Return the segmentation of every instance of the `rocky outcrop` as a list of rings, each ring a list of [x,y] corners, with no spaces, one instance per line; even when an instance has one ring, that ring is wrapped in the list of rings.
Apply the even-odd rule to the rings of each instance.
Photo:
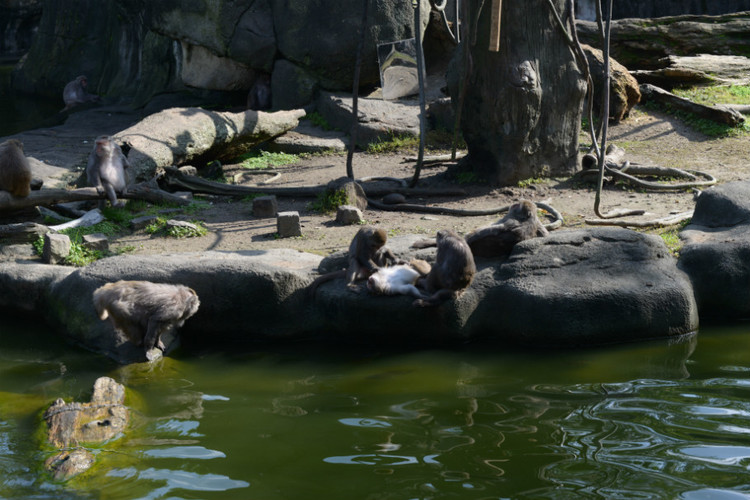
[[[272,74],[273,105],[275,109],[287,109],[309,103],[318,88],[333,90],[351,89],[362,15],[362,2],[345,3],[329,0],[298,2],[286,0],[250,0],[232,1],[182,0],[167,2],[143,2],[139,0],[84,0],[71,9],[69,3],[59,0],[46,0],[37,34],[25,60],[14,71],[13,84],[15,88],[52,97],[59,96],[65,84],[80,74],[88,75],[91,90],[111,101],[121,101],[140,106],[160,92],[187,90],[248,91],[259,76]],[[361,85],[377,84],[379,80],[376,51],[377,44],[414,37],[414,12],[410,2],[373,3],[369,10],[361,75]],[[429,0],[420,0],[423,12],[430,12]],[[424,15],[423,32],[430,16]]]
[[[51,324],[57,325],[73,342],[122,362],[143,361],[146,353],[115,335],[109,323],[98,320],[89,296],[102,284],[119,279],[177,283],[192,287],[201,299],[201,308],[182,328],[179,335],[191,341],[237,344],[307,338],[336,343],[431,346],[456,344],[473,339],[488,339],[502,343],[538,346],[587,345],[681,336],[698,330],[698,316],[690,283],[659,238],[623,229],[596,229],[558,232],[518,244],[507,261],[493,259],[479,260],[475,281],[459,298],[434,308],[416,308],[408,296],[374,297],[364,291],[353,293],[338,279],[321,285],[313,296],[306,289],[314,277],[314,269],[335,270],[345,266],[344,252],[326,259],[310,254],[286,250],[111,257],[65,275],[40,280],[37,295],[45,299],[40,306]],[[389,245],[398,256],[434,260],[435,249],[410,250],[409,246],[418,236],[389,239]],[[0,298],[13,294],[9,281],[1,280]],[[55,266],[31,265],[40,277]]]
[[[679,267],[690,276],[698,305],[703,316],[726,320],[750,317],[750,182],[744,181],[721,185],[706,190],[699,196],[691,223],[681,233],[684,244],[679,256]]]
[[[42,12],[42,0],[17,0],[15,1],[8,1],[0,3],[0,61],[7,60],[16,62],[30,48],[33,37],[37,29]]]
[[[638,81],[633,77],[625,67],[614,59],[610,59],[610,78],[609,82],[610,92],[609,116],[615,124],[627,117],[631,109],[640,102],[641,98]],[[587,58],[594,85],[594,102],[595,116],[599,116],[600,99],[603,94],[604,78],[604,61],[602,51],[584,44],[582,46]]]
[[[65,403],[63,399],[58,399],[44,412],[44,419],[47,426],[47,442],[60,451],[45,460],[45,468],[51,472],[55,480],[66,480],[87,470],[94,464],[95,456],[90,450],[81,447],[87,445],[99,445],[115,439],[125,431],[129,421],[129,411],[125,404],[125,387],[108,377],[101,377],[95,381],[91,400],[87,403]]]

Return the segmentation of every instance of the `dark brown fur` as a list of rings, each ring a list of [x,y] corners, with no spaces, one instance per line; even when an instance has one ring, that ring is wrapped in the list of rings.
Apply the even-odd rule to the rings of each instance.
[[[247,102],[248,109],[255,110],[267,110],[271,108],[272,101],[271,92],[271,80],[270,75],[264,74],[260,74],[248,93]]]
[[[529,200],[522,200],[512,205],[507,215],[494,224],[474,231],[466,236],[466,240],[472,252],[475,257],[499,257],[509,255],[513,248],[518,242],[540,236],[545,236],[549,233],[537,217],[537,206]]]
[[[470,285],[476,272],[476,267],[471,250],[465,240],[458,234],[450,230],[441,230],[436,234],[437,252],[436,261],[426,278],[419,281],[418,285],[425,290],[429,297],[422,299],[417,299],[412,303],[416,306],[434,306],[456,297],[462,291]]]
[[[119,145],[114,142],[109,136],[100,136],[96,139],[94,148],[89,156],[86,172],[88,184],[96,188],[98,193],[105,193],[112,206],[123,206],[124,202],[118,202],[117,195],[122,193],[127,185],[127,178],[125,170],[130,166]]]
[[[348,266],[346,270],[327,273],[315,279],[308,289],[313,294],[319,285],[337,278],[346,278],[347,286],[352,286],[356,280],[366,279],[380,268],[397,262],[395,255],[385,245],[387,238],[386,232],[382,229],[364,225],[355,235],[350,244],[348,252]]]
[[[8,191],[11,195],[24,197],[29,195],[32,176],[30,164],[23,151],[23,145],[19,140],[11,139],[0,144],[0,190]]]
[[[131,342],[136,345],[143,345],[146,352],[155,347],[165,350],[160,338],[162,334],[172,328],[176,329],[182,327],[185,321],[197,312],[200,302],[194,290],[182,285],[163,284],[146,281],[120,281],[106,284],[93,292],[93,303],[101,320],[109,318],[116,330],[120,332]]]

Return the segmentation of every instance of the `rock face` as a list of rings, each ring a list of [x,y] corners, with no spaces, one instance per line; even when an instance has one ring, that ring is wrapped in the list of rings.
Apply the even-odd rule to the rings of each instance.
[[[129,411],[125,404],[125,391],[124,387],[108,377],[101,377],[95,381],[92,397],[90,403],[65,403],[62,399],[58,399],[45,411],[44,418],[47,425],[47,439],[50,444],[61,451],[45,460],[45,466],[53,475],[56,480],[66,480],[85,471],[93,465],[95,458],[91,452],[84,448],[70,450],[69,448],[83,445],[100,444],[112,440],[125,431],[129,420]]]
[[[745,181],[725,184],[705,190],[698,199],[692,221],[680,234],[685,243],[680,253],[679,267],[689,275],[702,316],[726,319],[746,318],[750,313],[750,182]]]
[[[123,363],[145,360],[145,352],[117,336],[108,322],[99,320],[89,297],[102,284],[120,279],[182,284],[193,288],[201,299],[201,308],[178,332],[188,342],[231,344],[306,338],[343,343],[431,346],[484,338],[507,344],[524,344],[533,346],[588,345],[681,336],[698,330],[698,314],[690,283],[659,238],[623,229],[599,229],[557,232],[517,244],[509,259],[480,259],[474,282],[460,297],[435,308],[414,308],[412,296],[371,296],[362,285],[360,293],[352,293],[339,278],[320,285],[313,296],[307,289],[315,276],[313,269],[329,272],[346,266],[345,252],[326,258],[290,250],[252,251],[235,253],[211,252],[157,256],[115,256],[62,276],[39,280],[37,309],[45,312],[50,323],[58,326],[72,341]],[[414,250],[409,247],[420,235],[392,238],[387,244],[400,258],[434,261],[435,248]],[[0,299],[16,305],[18,300],[5,299],[16,292],[0,268]],[[56,266],[30,265],[43,277],[43,269],[53,273]],[[164,339],[168,349],[172,339]]]
[[[641,98],[638,81],[631,75],[625,67],[613,59],[610,59],[610,103],[609,116],[615,124],[627,117],[631,109],[640,102]],[[594,84],[594,102],[595,116],[600,116],[598,109],[601,105],[599,100],[603,94],[604,74],[604,61],[602,51],[585,44],[581,46],[586,54]]]
[[[333,0],[298,1],[282,0],[178,0],[166,2],[143,2],[139,0],[84,0],[72,8],[63,0],[46,0],[37,33],[27,57],[14,71],[13,83],[16,88],[53,97],[59,96],[65,84],[80,74],[88,75],[91,91],[111,99],[142,105],[157,93],[191,88],[229,91],[250,89],[258,77],[272,73],[274,109],[288,109],[309,102],[317,89],[350,90],[362,17],[362,2],[343,3]],[[376,51],[376,44],[414,37],[414,12],[410,2],[374,2],[369,8],[361,76],[362,85],[376,84],[379,80]],[[427,23],[430,6],[428,0],[420,0],[423,11],[423,33]],[[274,81],[294,75],[295,87]],[[300,102],[298,88],[305,89],[306,102]]]
[[[11,2],[3,2],[0,6],[0,48],[0,55],[12,59],[21,57],[29,48],[41,17],[42,9],[42,0],[22,0]]]

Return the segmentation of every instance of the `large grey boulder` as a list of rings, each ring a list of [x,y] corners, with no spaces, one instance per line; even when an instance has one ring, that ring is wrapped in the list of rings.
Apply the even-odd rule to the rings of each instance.
[[[291,250],[198,253],[145,256],[124,255],[103,259],[77,271],[53,271],[56,267],[35,264],[0,267],[0,305],[37,309],[71,341],[123,363],[145,360],[145,351],[117,336],[109,322],[98,319],[91,300],[94,290],[105,283],[125,279],[181,284],[194,288],[202,303],[198,311],[177,334],[188,342],[246,344],[254,342],[309,338],[338,343],[373,344],[423,347],[461,343],[467,340],[485,338],[507,344],[524,344],[538,347],[604,344],[664,337],[678,337],[698,330],[697,308],[687,275],[680,271],[660,238],[622,229],[561,231],[518,244],[508,259],[480,259],[474,282],[462,295],[437,307],[414,308],[412,296],[371,296],[362,282],[357,293],[353,293],[340,278],[324,283],[312,294],[308,288],[317,271],[324,273],[346,267],[346,251],[325,258]],[[388,245],[397,256],[435,261],[435,248],[413,250],[409,246],[422,236],[412,235],[389,239]],[[44,277],[34,280],[35,290],[23,280],[35,273]],[[169,351],[176,339],[162,337]]]
[[[477,260],[478,271],[472,284],[458,299],[436,308],[415,309],[411,297],[373,297],[348,291],[340,281],[321,285],[315,296],[315,309],[324,315],[327,335],[352,341],[359,338],[391,339],[399,344],[412,343],[418,345],[486,338],[510,344],[520,344],[538,347],[606,344],[684,335],[695,332],[698,327],[697,309],[688,277],[676,268],[676,262],[660,238],[624,229],[601,228],[592,230],[558,231],[547,237],[528,240],[517,245],[508,260],[482,259]],[[411,254],[397,241],[389,240],[388,245],[398,255],[432,260],[434,255],[427,249]],[[327,272],[343,265],[340,255],[320,264]]]
[[[702,316],[726,319],[746,318],[750,313],[750,182],[742,181],[725,184],[705,190],[698,199],[692,221],[681,233],[684,245],[680,252],[679,265],[690,277],[698,305]]]
[[[526,345],[538,346],[603,344],[682,335],[697,331],[698,325],[698,312],[688,277],[677,269],[675,261],[661,238],[625,229],[601,228],[585,230],[557,231],[546,237],[527,240],[516,245],[507,263],[481,269],[472,288],[485,291],[469,326],[475,328],[475,333]]]
[[[194,289],[201,301],[199,311],[187,321],[179,333],[227,342],[255,340],[271,337],[276,339],[299,334],[300,330],[309,331],[317,326],[312,316],[304,318],[305,306],[303,288],[311,281],[309,276],[320,260],[319,256],[285,249],[281,250],[234,252],[207,252],[195,254],[176,254],[152,256],[118,256],[100,260],[85,268],[80,269],[53,284],[48,307],[52,322],[65,326],[64,332],[73,341],[97,352],[103,353],[120,362],[145,361],[145,352],[115,335],[109,322],[98,320],[91,298],[94,290],[105,283],[120,280],[145,280],[160,283],[182,284]]]

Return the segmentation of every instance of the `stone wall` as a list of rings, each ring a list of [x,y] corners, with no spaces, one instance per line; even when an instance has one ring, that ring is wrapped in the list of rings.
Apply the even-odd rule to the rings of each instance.
[[[247,92],[259,77],[271,75],[274,108],[298,106],[297,89],[303,87],[308,95],[320,89],[351,90],[356,50],[362,18],[362,2],[342,2],[338,0],[239,0],[235,1],[175,0],[148,2],[141,0],[80,0],[73,9],[64,0],[42,0],[43,11],[36,36],[26,58],[16,67],[13,77],[14,88],[36,94],[58,96],[66,83],[80,74],[88,75],[91,90],[113,101],[141,105],[157,93],[192,89]],[[413,37],[413,14],[412,2],[370,1],[361,76],[362,85],[379,83],[376,44]],[[429,12],[429,1],[422,0],[423,13]]]

